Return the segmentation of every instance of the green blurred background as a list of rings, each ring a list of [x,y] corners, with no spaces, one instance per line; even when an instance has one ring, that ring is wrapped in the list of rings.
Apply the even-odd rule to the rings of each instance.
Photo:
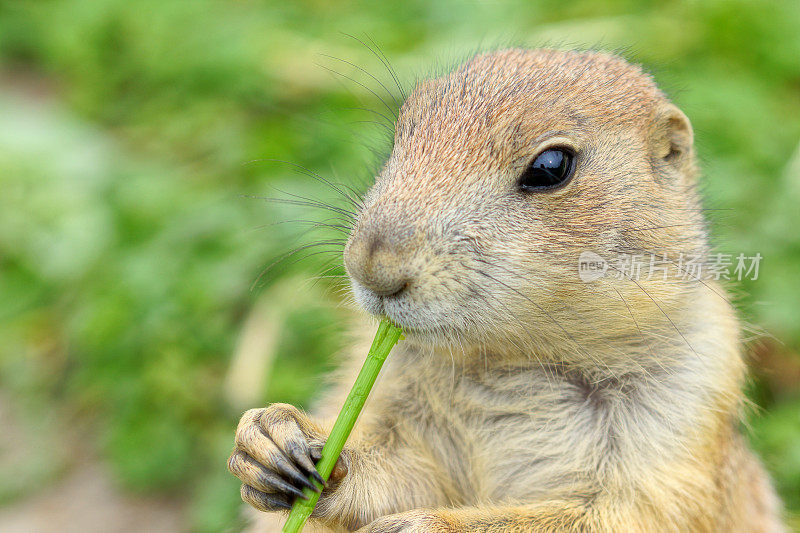
[[[346,344],[346,325],[353,313],[344,305],[337,242],[304,250],[260,274],[277,258],[304,243],[341,238],[303,223],[332,217],[304,206],[269,203],[253,197],[298,195],[338,202],[327,188],[278,158],[364,190],[391,141],[375,112],[390,113],[369,89],[393,103],[366,70],[398,94],[381,60],[349,34],[380,45],[407,90],[420,77],[446,68],[476,49],[512,44],[603,47],[642,63],[691,118],[695,128],[716,244],[720,251],[764,255],[759,278],[733,287],[746,329],[754,376],[748,391],[754,403],[745,430],[767,464],[790,511],[800,510],[800,209],[800,2],[712,0],[689,2],[615,0],[331,3],[323,2],[52,0],[0,2],[0,427],[0,530],[38,530],[74,519],[87,531],[161,529],[208,531],[238,529],[241,509],[236,481],[224,470],[236,422],[244,408],[281,400],[308,407],[334,354]]]

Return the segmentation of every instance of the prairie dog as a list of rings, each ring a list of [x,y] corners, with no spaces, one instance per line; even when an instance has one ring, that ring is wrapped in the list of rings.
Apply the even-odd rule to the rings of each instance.
[[[318,523],[334,529],[381,532],[562,531],[782,531],[779,502],[762,467],[737,431],[745,372],[737,320],[722,287],[715,281],[672,273],[662,276],[607,275],[587,282],[578,276],[580,254],[589,251],[607,259],[622,253],[709,256],[707,231],[696,187],[697,173],[691,123],[640,68],[606,53],[511,49],[476,56],[448,75],[418,84],[399,112],[393,150],[356,218],[343,255],[356,301],[371,315],[385,315],[406,330],[406,339],[393,351],[313,516]],[[229,469],[242,480],[242,499],[264,512],[288,507],[310,474],[335,412],[310,416],[289,405],[275,404],[246,412],[237,430]],[[327,404],[334,411],[353,381],[349,374]],[[355,369],[365,356],[361,346],[353,352]]]

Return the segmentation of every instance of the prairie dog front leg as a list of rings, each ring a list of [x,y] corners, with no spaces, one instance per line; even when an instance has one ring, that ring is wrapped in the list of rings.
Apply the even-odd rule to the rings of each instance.
[[[369,523],[376,517],[422,506],[437,506],[445,504],[445,492],[437,481],[443,477],[434,472],[434,463],[419,454],[419,445],[413,446],[390,431],[383,439],[366,441],[359,438],[363,432],[354,433],[351,443],[347,443],[311,517],[332,525],[355,529]],[[266,408],[250,410],[244,414],[237,429],[234,450],[228,462],[228,469],[242,481],[242,499],[261,511],[273,511],[290,508],[295,499],[301,496],[303,488],[311,485],[306,478],[317,475],[313,464],[319,460],[321,449],[328,435],[323,426],[295,407],[287,404],[272,404]]]

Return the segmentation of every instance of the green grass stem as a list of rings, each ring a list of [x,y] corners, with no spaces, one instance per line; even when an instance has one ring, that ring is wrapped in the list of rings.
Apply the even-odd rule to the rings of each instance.
[[[316,467],[320,475],[327,481],[353,428],[388,354],[401,337],[403,331],[384,318],[380,324],[365,362],[360,371],[352,388],[345,401],[322,451],[322,456]],[[307,487],[304,492],[308,499],[304,500],[299,498],[295,501],[283,529],[283,533],[299,533],[313,510],[321,494]],[[320,488],[320,484],[312,479],[311,481]]]

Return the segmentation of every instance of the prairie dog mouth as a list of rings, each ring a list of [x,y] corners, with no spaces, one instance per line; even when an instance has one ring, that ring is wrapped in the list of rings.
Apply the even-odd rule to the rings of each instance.
[[[446,330],[450,328],[448,317],[449,313],[442,313],[441,310],[430,309],[426,303],[415,302],[413,296],[410,292],[403,290],[387,295],[379,295],[364,287],[354,280],[352,284],[352,291],[359,306],[370,315],[377,317],[385,317],[407,332],[421,335],[427,332]]]

